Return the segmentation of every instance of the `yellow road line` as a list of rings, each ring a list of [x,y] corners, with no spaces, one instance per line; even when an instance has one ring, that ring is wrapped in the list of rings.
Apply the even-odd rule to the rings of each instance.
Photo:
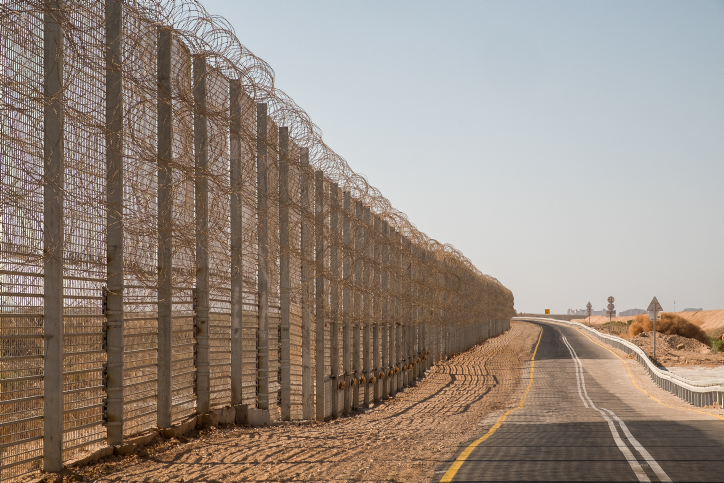
[[[447,483],[452,482],[452,480],[461,467],[464,462],[476,447],[495,433],[509,415],[517,409],[522,408],[533,383],[535,358],[542,336],[543,329],[541,328],[540,334],[531,359],[531,364],[530,381],[523,395],[518,407],[509,410],[502,415],[484,436],[483,436],[469,445],[458,457],[452,464],[440,481],[440,483]]]
[[[704,414],[724,421],[724,417],[719,415],[709,413],[696,409],[683,407],[671,406],[663,402],[650,394],[636,383],[628,365],[624,359],[607,347],[589,336],[580,329],[576,329],[582,334],[594,343],[607,350],[620,359],[626,369],[632,383],[636,388],[661,405],[668,408],[686,410]]]

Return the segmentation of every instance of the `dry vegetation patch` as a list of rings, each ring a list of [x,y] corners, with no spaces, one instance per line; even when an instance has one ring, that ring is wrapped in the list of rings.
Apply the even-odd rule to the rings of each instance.
[[[656,325],[657,332],[668,335],[678,335],[686,338],[695,339],[707,346],[711,345],[709,338],[704,331],[683,317],[676,314],[664,313]],[[644,314],[640,314],[635,317],[633,322],[629,328],[629,333],[632,338],[640,333],[653,331],[653,322],[649,320],[648,315]]]
[[[661,365],[672,367],[679,366],[683,367],[690,366],[715,367],[724,364],[724,352],[713,352],[709,346],[694,339],[675,335],[656,333],[656,362]],[[629,339],[651,357],[653,353],[653,331],[641,333]]]

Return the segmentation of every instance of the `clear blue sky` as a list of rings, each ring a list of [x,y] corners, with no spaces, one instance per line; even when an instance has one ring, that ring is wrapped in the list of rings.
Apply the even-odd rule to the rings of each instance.
[[[645,308],[655,294],[666,311],[688,307],[724,308],[724,1],[543,1],[203,1],[206,9],[229,19],[243,45],[270,63],[276,73],[276,86],[290,95],[323,130],[325,142],[346,159],[427,234],[461,249],[483,272],[493,275],[514,292],[517,311],[539,312],[548,307],[555,313],[591,304],[601,310],[608,295],[615,295],[617,309]]]

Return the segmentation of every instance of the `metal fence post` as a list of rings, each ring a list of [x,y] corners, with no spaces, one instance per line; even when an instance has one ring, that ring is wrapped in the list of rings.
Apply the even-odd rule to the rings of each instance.
[[[380,346],[381,302],[382,298],[380,294],[381,256],[381,244],[378,239],[381,229],[381,220],[377,215],[373,215],[373,228],[371,237],[373,254],[373,271],[372,292],[373,314],[372,319],[373,327],[372,341],[373,350],[372,365],[373,377],[375,378],[373,398],[374,402],[379,403],[381,396],[381,385],[384,380],[380,378],[381,358]]]
[[[363,305],[363,371],[365,380],[363,402],[365,408],[369,407],[371,392],[371,343],[370,339],[371,325],[371,273],[373,269],[372,258],[372,228],[370,208],[364,207],[363,215],[364,231],[363,239],[364,247],[363,276],[363,284],[364,288]]]
[[[380,235],[381,239],[380,256],[381,263],[380,270],[380,318],[379,323],[381,324],[382,332],[381,336],[382,340],[381,345],[381,370],[384,375],[382,382],[382,391],[381,398],[386,399],[389,394],[390,379],[389,375],[390,365],[390,353],[389,308],[388,273],[388,225],[383,219],[381,222]]]
[[[195,316],[197,355],[197,412],[202,414],[210,412],[209,347],[209,288],[208,193],[208,176],[207,172],[208,154],[207,90],[206,83],[207,65],[205,55],[193,55],[193,62],[195,171],[196,247],[196,297]]]
[[[279,127],[279,163],[278,178],[279,200],[279,226],[280,260],[279,264],[280,276],[280,348],[281,352],[279,356],[281,372],[281,419],[286,421],[291,420],[291,374],[290,313],[291,306],[290,293],[290,257],[291,253],[289,239],[289,183],[288,179],[289,167],[289,131],[287,127]]]
[[[316,420],[324,421],[325,413],[324,354],[325,304],[325,282],[324,278],[325,264],[324,225],[325,220],[324,199],[324,183],[323,170],[315,171],[315,258],[316,268],[315,319],[316,324],[315,328],[316,376]]]
[[[393,263],[394,267],[393,274],[393,291],[395,295],[394,305],[395,309],[395,356],[397,371],[395,382],[396,385],[395,392],[401,391],[403,387],[403,377],[404,371],[402,370],[403,358],[402,322],[403,318],[403,305],[401,281],[402,276],[401,259],[401,236],[394,230],[393,243]]]
[[[60,471],[62,467],[63,415],[63,367],[64,299],[63,295],[64,227],[63,215],[64,207],[65,168],[64,149],[64,56],[63,1],[48,0],[44,18],[44,180],[43,246],[44,254],[44,307],[43,326],[44,332],[43,427],[43,470],[48,471]]]
[[[231,406],[241,405],[243,401],[243,361],[242,346],[243,312],[242,295],[243,291],[242,228],[242,136],[241,108],[242,87],[240,79],[234,79],[229,81],[230,119],[230,225],[231,277],[230,281],[231,295],[230,318],[231,340]]]
[[[361,347],[360,335],[362,315],[361,297],[360,288],[362,284],[362,279],[363,261],[360,253],[363,247],[363,230],[361,224],[363,214],[362,203],[360,200],[355,200],[355,225],[354,262],[355,266],[354,281],[354,293],[353,291],[354,305],[353,342],[353,362],[352,366],[356,383],[353,389],[353,396],[352,408],[357,408],[359,404],[359,395],[360,389],[359,385],[360,373],[360,353]]]
[[[337,184],[333,183],[330,188],[330,270],[331,274],[330,289],[330,353],[331,375],[331,407],[332,417],[338,417],[339,413],[338,403],[339,389],[339,306],[339,285],[341,274],[340,246],[339,248],[341,227],[339,223],[339,189]]]
[[[120,445],[123,441],[123,414],[124,410],[123,385],[124,358],[123,311],[124,280],[123,211],[123,148],[123,85],[122,81],[123,9],[123,0],[106,0],[105,8],[106,22],[106,134],[107,254],[107,288],[105,305],[107,366],[106,373],[106,415],[107,441],[109,445]]]
[[[172,397],[171,391],[172,325],[172,248],[173,202],[172,183],[173,137],[172,74],[172,62],[173,34],[171,30],[166,28],[159,28],[158,33],[157,73],[158,81],[157,125],[158,147],[158,204],[157,208],[158,224],[158,265],[157,288],[158,307],[157,338],[157,424],[159,428],[171,427]]]
[[[301,166],[300,175],[301,207],[302,207],[301,236],[302,266],[301,274],[302,292],[302,307],[301,320],[302,342],[302,415],[303,419],[312,419],[312,395],[311,354],[311,301],[313,290],[312,279],[313,239],[313,226],[310,220],[312,216],[312,191],[313,187],[310,182],[309,157],[308,148],[302,148],[300,152],[300,162]]]
[[[411,240],[405,239],[406,277],[406,296],[407,300],[406,315],[406,344],[405,346],[408,369],[406,376],[406,382],[407,386],[414,386],[414,372],[415,368],[413,365],[415,327],[414,326],[414,310],[415,312],[414,293],[413,263],[412,256],[412,244]]]
[[[351,215],[352,205],[350,192],[344,192],[342,212],[344,217],[342,227],[343,257],[342,278],[344,282],[343,288],[342,307],[343,329],[343,367],[345,379],[344,380],[344,412],[350,414],[352,407],[351,395],[352,365],[352,313],[352,298],[353,296],[351,288],[352,264],[352,238]]]
[[[409,364],[408,349],[409,338],[407,321],[408,319],[408,303],[407,292],[409,288],[408,271],[407,261],[404,256],[406,244],[406,239],[401,236],[398,263],[400,272],[398,283],[398,288],[400,295],[400,327],[399,340],[401,353],[400,356],[400,362],[402,366],[400,370],[400,376],[401,380],[400,389],[404,388],[408,386],[407,371],[407,365]]]
[[[268,196],[267,153],[267,105],[260,102],[257,106],[257,221],[258,269],[257,273],[258,305],[258,340],[257,359],[258,363],[257,376],[257,408],[269,411],[269,357],[268,276],[269,272],[268,247]]]

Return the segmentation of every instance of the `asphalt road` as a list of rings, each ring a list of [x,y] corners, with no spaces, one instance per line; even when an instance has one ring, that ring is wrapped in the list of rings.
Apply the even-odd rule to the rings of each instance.
[[[471,451],[452,478],[449,464],[437,473],[436,481],[472,482],[483,481],[539,482],[544,481],[629,481],[724,482],[724,421],[699,412],[664,406],[636,388],[621,360],[574,329],[553,324],[539,323],[543,330],[535,358],[533,381],[522,407],[512,411],[501,424],[493,420],[483,425],[477,438],[489,436]]]

